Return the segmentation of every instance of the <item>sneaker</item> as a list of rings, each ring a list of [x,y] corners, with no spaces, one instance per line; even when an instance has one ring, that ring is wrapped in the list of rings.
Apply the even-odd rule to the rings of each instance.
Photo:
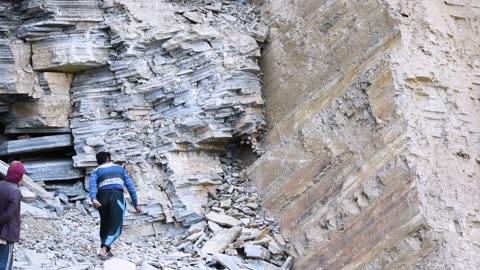
[[[104,261],[109,259],[109,258],[108,254],[107,256],[103,256],[99,254],[97,254],[97,258],[98,258]]]

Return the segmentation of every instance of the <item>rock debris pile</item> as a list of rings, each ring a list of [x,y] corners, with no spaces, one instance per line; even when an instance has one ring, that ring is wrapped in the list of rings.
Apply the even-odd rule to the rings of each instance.
[[[47,210],[40,202],[45,200],[36,200],[23,206],[22,242],[16,246],[16,257],[15,266],[19,269],[66,269],[70,270],[105,269],[137,269],[144,270],[163,269],[167,270],[180,269],[242,269],[249,270],[272,269],[284,270],[291,269],[293,261],[288,248],[287,241],[280,235],[278,226],[273,219],[267,217],[261,206],[261,201],[256,190],[242,174],[241,161],[232,158],[222,157],[222,164],[228,173],[223,183],[210,191],[208,203],[204,206],[206,214],[205,219],[187,227],[178,227],[167,224],[157,224],[153,236],[143,228],[135,225],[126,226],[122,236],[112,249],[116,257],[111,261],[103,262],[95,257],[98,250],[98,218],[94,209],[88,204],[61,203],[62,212],[58,212],[58,207]],[[135,215],[132,207],[127,215],[127,218]]]

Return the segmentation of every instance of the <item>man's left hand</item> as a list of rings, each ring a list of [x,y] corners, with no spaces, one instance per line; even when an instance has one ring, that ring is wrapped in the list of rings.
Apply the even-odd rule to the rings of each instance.
[[[138,206],[136,206],[135,209],[137,213],[141,213],[144,211]]]

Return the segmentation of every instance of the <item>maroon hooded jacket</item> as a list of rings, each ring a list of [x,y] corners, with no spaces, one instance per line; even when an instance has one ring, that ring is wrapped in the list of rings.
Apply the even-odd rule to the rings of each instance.
[[[20,234],[20,205],[22,196],[18,184],[21,180],[25,171],[23,164],[18,161],[13,161],[8,169],[5,180],[0,181],[0,238],[7,240],[9,242],[18,242]]]

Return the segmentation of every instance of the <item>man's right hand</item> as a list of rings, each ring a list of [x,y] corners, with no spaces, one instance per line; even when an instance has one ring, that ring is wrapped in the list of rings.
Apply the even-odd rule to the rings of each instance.
[[[101,208],[101,204],[98,200],[94,199],[92,202],[94,206],[94,207],[98,209],[100,206]]]

